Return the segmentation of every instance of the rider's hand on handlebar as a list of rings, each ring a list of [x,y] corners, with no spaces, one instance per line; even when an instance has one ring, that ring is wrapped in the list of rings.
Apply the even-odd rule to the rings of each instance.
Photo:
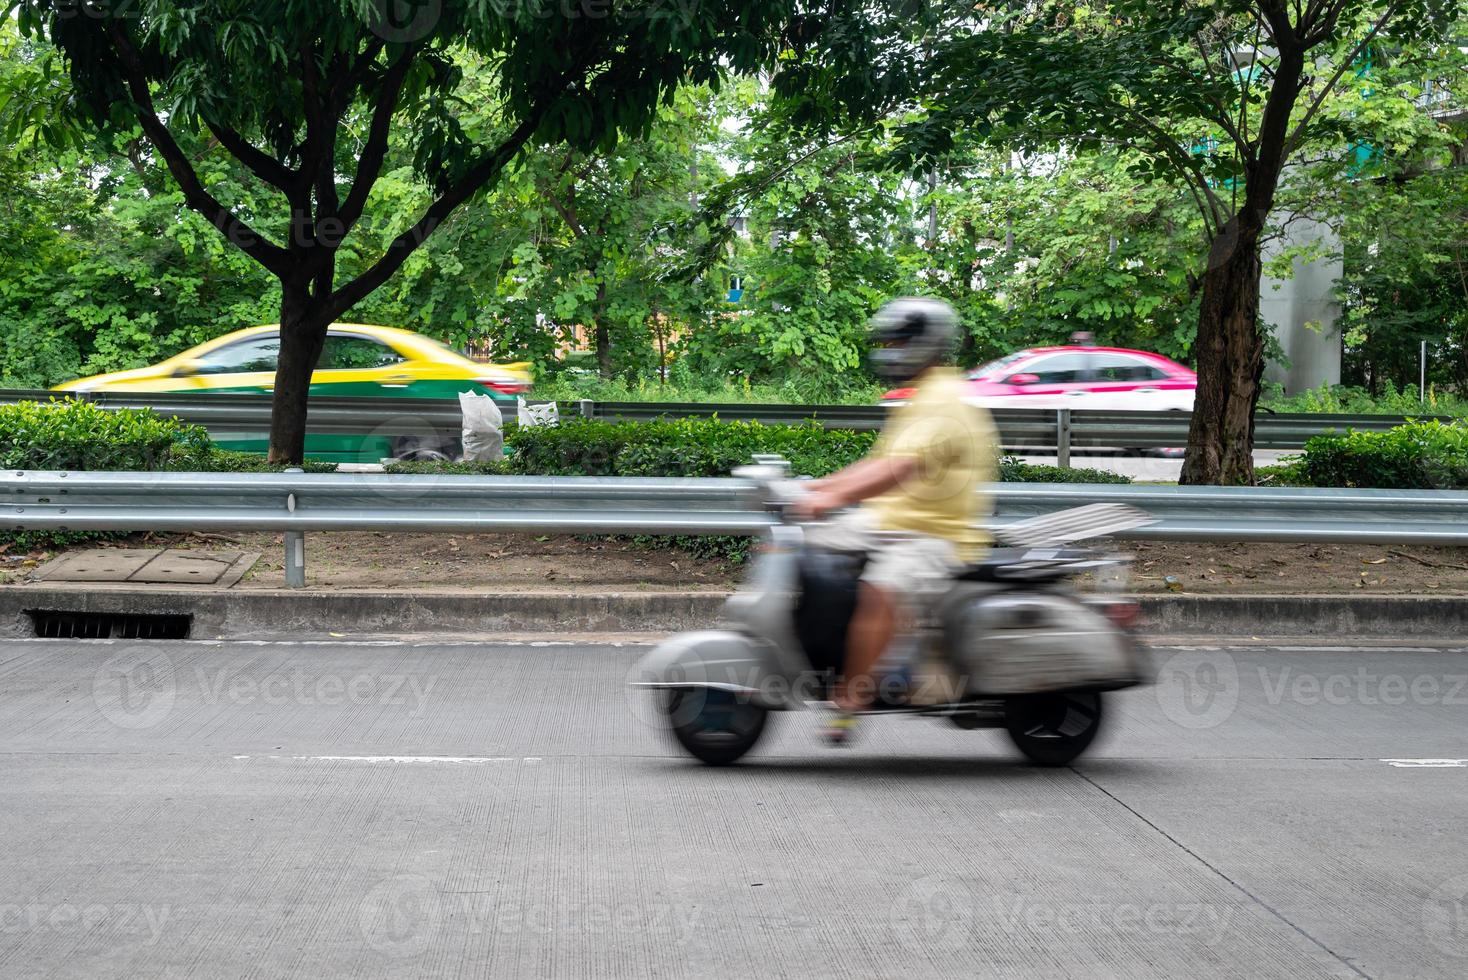
[[[832,511],[837,510],[847,505],[846,501],[837,494],[826,490],[818,490],[806,494],[790,504],[786,514],[792,519],[799,521],[814,521],[822,518]]]

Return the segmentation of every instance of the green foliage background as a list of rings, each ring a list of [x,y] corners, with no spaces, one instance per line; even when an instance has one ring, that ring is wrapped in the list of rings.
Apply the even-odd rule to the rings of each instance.
[[[720,90],[688,84],[659,113],[650,131],[611,150],[531,148],[496,187],[453,215],[391,280],[357,307],[352,319],[403,326],[500,359],[533,361],[546,397],[871,401],[882,388],[865,370],[863,320],[884,299],[909,292],[942,295],[963,319],[961,358],[967,365],[1088,330],[1099,342],[1153,350],[1187,362],[1192,352],[1199,277],[1206,263],[1197,213],[1186,192],[1125,146],[1101,140],[1063,141],[1036,152],[1001,124],[950,143],[935,166],[914,166],[903,154],[923,122],[898,115],[858,132],[835,134],[802,128],[755,79],[733,79]],[[45,387],[82,375],[145,366],[214,336],[277,318],[280,297],[275,282],[190,210],[138,132],[57,147],[40,142],[46,112],[3,94],[41,90],[65,99],[67,80],[44,48],[0,24],[0,123],[13,138],[0,148],[0,387]],[[1346,381],[1371,400],[1390,401],[1416,380],[1417,344],[1431,343],[1431,380],[1445,399],[1468,382],[1468,130],[1462,122],[1435,122],[1416,106],[1423,72],[1460,73],[1464,55],[1450,50],[1439,67],[1421,58],[1373,67],[1372,86],[1348,86],[1327,107],[1331,138],[1286,190],[1287,202],[1334,226],[1341,236]],[[415,146],[394,144],[357,234],[340,258],[341,276],[355,275],[424,208],[432,193],[416,175]],[[185,147],[216,195],[248,216],[270,213],[261,191],[216,144],[195,141]],[[469,105],[492,105],[492,71],[463,52],[459,94]],[[1367,131],[1380,147],[1368,171],[1353,170],[1349,150]],[[606,345],[604,378],[593,356],[561,354],[576,336]],[[462,115],[464,126],[493,130],[500,121],[490,111]],[[744,288],[738,303],[726,299],[736,278]]]

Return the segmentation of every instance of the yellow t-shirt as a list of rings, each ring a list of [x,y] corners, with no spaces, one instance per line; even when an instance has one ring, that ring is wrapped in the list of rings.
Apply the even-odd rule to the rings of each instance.
[[[879,529],[913,531],[949,540],[958,547],[961,559],[971,561],[979,557],[990,538],[977,524],[991,512],[992,503],[983,488],[996,477],[997,435],[988,411],[965,402],[962,380],[954,369],[940,367],[927,370],[908,402],[894,410],[871,452],[874,457],[892,459],[914,458],[919,462],[915,473],[896,488],[867,502]]]

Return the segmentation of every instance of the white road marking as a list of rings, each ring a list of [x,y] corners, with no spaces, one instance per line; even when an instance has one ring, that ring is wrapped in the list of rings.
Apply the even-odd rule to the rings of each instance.
[[[1402,768],[1468,768],[1468,759],[1380,759],[1393,767]]]
[[[538,763],[542,761],[542,757],[468,757],[434,756],[289,756],[272,755],[264,756],[236,755],[231,758],[238,760],[247,760],[254,758],[277,760],[342,762],[429,764],[480,764],[506,762]]]
[[[434,648],[524,647],[643,647],[660,642],[649,634],[639,634],[645,638],[621,640],[575,638],[546,640],[503,639],[487,634],[477,639],[409,640],[378,640],[358,639],[348,636],[338,639],[247,639],[201,638],[167,641],[169,648],[241,646],[332,647]],[[79,638],[62,640],[36,637],[5,638],[5,644],[36,644],[47,646],[66,644],[105,646],[136,644],[143,641],[112,638]],[[515,635],[523,636],[530,630]]]

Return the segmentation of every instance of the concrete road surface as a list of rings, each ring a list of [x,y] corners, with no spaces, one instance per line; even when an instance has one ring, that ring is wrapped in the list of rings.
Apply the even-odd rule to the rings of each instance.
[[[1001,735],[915,719],[873,719],[845,751],[818,745],[812,714],[778,716],[762,749],[735,769],[708,769],[677,756],[620,686],[638,648],[486,645],[25,642],[0,649],[0,978],[687,977],[1464,978],[1468,969],[1468,652],[1445,650],[1158,649],[1159,685],[1115,696],[1108,740],[1074,768],[1046,771],[1019,765]]]

